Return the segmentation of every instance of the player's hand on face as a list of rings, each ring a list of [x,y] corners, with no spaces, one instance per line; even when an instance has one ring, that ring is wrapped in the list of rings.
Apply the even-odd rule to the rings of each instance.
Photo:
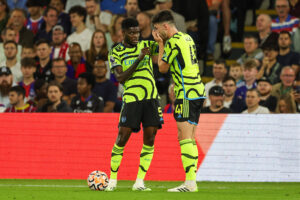
[[[141,60],[147,55],[150,55],[150,48],[148,47],[146,47],[142,49],[139,55],[138,59]]]
[[[159,43],[162,42],[163,42],[163,41],[158,32],[154,30],[153,29],[152,34],[153,36],[155,41]]]

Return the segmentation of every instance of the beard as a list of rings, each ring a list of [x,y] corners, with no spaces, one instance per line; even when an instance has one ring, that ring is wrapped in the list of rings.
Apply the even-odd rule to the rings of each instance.
[[[260,95],[263,97],[268,95],[272,92],[270,91],[263,91],[259,93],[261,94]]]
[[[12,85],[12,82],[10,85],[7,81],[3,81],[1,85],[0,86],[0,92],[1,96],[8,96],[9,91]]]

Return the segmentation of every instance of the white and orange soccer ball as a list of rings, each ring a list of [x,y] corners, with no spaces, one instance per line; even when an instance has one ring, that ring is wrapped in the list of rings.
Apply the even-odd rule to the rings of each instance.
[[[97,170],[92,172],[91,172],[88,177],[87,180],[88,185],[91,190],[97,190],[101,191],[105,190],[105,189],[108,185],[109,181],[108,176],[104,172]]]

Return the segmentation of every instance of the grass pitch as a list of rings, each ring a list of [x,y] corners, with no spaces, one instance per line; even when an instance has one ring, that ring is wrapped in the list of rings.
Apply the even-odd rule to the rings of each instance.
[[[89,189],[85,180],[40,180],[0,179],[0,200],[90,200],[100,199],[111,200],[121,200],[126,199],[135,200],[163,200],[180,199],[187,200],[191,199],[196,200],[269,200],[300,200],[300,183],[245,183],[211,182],[198,182],[199,192],[195,193],[170,193],[166,192],[168,188],[172,188],[182,183],[178,182],[159,182],[147,181],[146,183],[148,187],[152,188],[152,192],[136,192],[130,191],[134,181],[119,181],[117,190],[113,192],[92,191]]]

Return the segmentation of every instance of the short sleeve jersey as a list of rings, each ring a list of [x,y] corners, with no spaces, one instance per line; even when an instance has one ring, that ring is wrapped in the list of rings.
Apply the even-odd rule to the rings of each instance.
[[[175,85],[174,89],[177,99],[181,99],[194,100],[198,99],[205,98],[205,88],[200,76],[200,72],[198,62],[196,55],[196,47],[194,42],[191,37],[187,34],[180,32],[178,32],[171,37],[166,43],[164,49],[162,60],[170,65],[170,69]]]
[[[125,81],[124,85],[123,102],[127,103],[146,100],[153,99],[159,99],[158,94],[156,86],[153,72],[152,55],[158,55],[158,44],[153,41],[139,41],[135,47],[131,48],[126,47],[121,43],[116,46],[110,50],[108,59],[111,70],[113,73],[114,68],[118,66],[122,67],[123,71],[125,71],[135,62],[139,55],[142,49],[146,47],[150,47],[151,55],[146,55],[142,61],[138,65],[135,71],[128,80]]]

